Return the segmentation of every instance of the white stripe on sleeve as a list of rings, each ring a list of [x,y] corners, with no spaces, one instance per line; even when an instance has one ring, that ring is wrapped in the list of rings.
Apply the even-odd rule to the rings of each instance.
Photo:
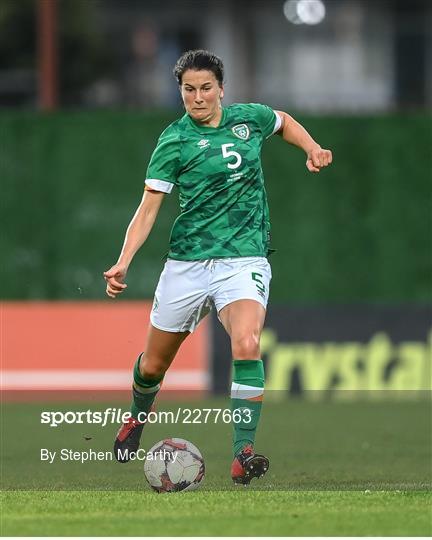
[[[171,193],[172,189],[173,189],[174,185],[173,183],[162,180],[154,179],[147,179],[146,178],[145,183],[149,188],[166,193]]]
[[[274,128],[272,134],[276,133],[280,128],[282,124],[282,120],[279,114],[275,111],[274,112],[276,117],[275,122]]]

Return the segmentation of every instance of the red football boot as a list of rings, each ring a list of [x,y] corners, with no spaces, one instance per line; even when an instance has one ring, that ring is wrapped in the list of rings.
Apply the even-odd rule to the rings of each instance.
[[[247,445],[234,459],[231,468],[231,476],[235,484],[247,485],[251,482],[252,478],[258,478],[263,476],[267,471],[269,467],[269,460],[264,456],[259,454],[255,454],[252,445]]]
[[[123,423],[118,432],[114,444],[114,457],[121,463],[127,463],[136,453],[140,444],[140,440],[144,424],[133,418],[129,418],[127,422]]]

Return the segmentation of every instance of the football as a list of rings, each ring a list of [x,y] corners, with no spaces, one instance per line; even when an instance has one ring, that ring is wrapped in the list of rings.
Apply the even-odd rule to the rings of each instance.
[[[190,442],[180,438],[170,438],[158,442],[148,451],[144,466],[145,476],[152,489],[160,493],[165,492],[170,492],[189,491],[197,489],[204,479],[205,469],[204,460],[198,448]]]

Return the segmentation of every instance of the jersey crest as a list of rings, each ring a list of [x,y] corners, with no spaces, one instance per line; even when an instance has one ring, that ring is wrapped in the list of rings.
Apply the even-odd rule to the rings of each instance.
[[[245,124],[239,124],[235,126],[233,126],[232,131],[234,135],[243,140],[247,140],[249,138],[250,132],[249,127]]]

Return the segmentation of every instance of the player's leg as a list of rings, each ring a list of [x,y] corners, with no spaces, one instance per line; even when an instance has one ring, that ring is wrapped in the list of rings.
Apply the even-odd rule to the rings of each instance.
[[[138,450],[142,431],[148,414],[151,409],[165,373],[171,364],[182,343],[190,332],[169,332],[157,329],[150,323],[145,350],[139,356],[135,364],[133,372],[133,401],[131,407],[131,418],[120,427],[114,445],[114,453],[117,460],[123,463],[128,462],[132,454]]]
[[[157,393],[159,391],[161,382],[167,370],[171,364],[180,346],[189,334],[189,332],[169,332],[158,329],[150,323],[146,346],[144,352],[140,354],[135,364],[133,374],[133,402],[131,406],[132,417],[140,421],[144,421],[152,406]]]
[[[168,260],[160,277],[155,293],[155,297],[150,317],[151,322],[144,352],[139,357],[134,367],[133,378],[133,402],[131,408],[132,418],[120,428],[114,446],[115,457],[120,461],[124,462],[129,461],[129,452],[135,452],[138,448],[144,421],[151,408],[165,373],[171,364],[182,342],[192,332],[209,310],[207,289],[208,281],[208,269],[202,264],[198,262],[188,262]],[[123,450],[128,449],[128,453],[125,457]],[[120,456],[119,450],[123,451]]]
[[[233,479],[239,483],[248,483],[253,476],[259,476],[265,473],[269,464],[267,458],[254,454],[253,447],[261,411],[264,388],[264,371],[260,351],[260,338],[264,322],[271,278],[271,268],[265,257],[249,257],[222,261],[216,266],[214,298],[219,318],[231,339],[231,344],[233,363],[233,376],[231,392],[231,409],[238,412],[233,417],[233,452],[235,457],[231,471]],[[253,464],[252,470],[247,469]]]
[[[231,394],[233,417],[233,447],[234,459],[231,473],[235,483],[248,484],[253,477],[264,475],[269,465],[268,459],[255,453],[253,449],[261,411],[264,388],[264,372],[259,343],[265,317],[265,310],[262,305],[254,300],[245,299],[232,302],[220,311],[219,317],[231,339],[231,346],[233,359],[233,374]]]

